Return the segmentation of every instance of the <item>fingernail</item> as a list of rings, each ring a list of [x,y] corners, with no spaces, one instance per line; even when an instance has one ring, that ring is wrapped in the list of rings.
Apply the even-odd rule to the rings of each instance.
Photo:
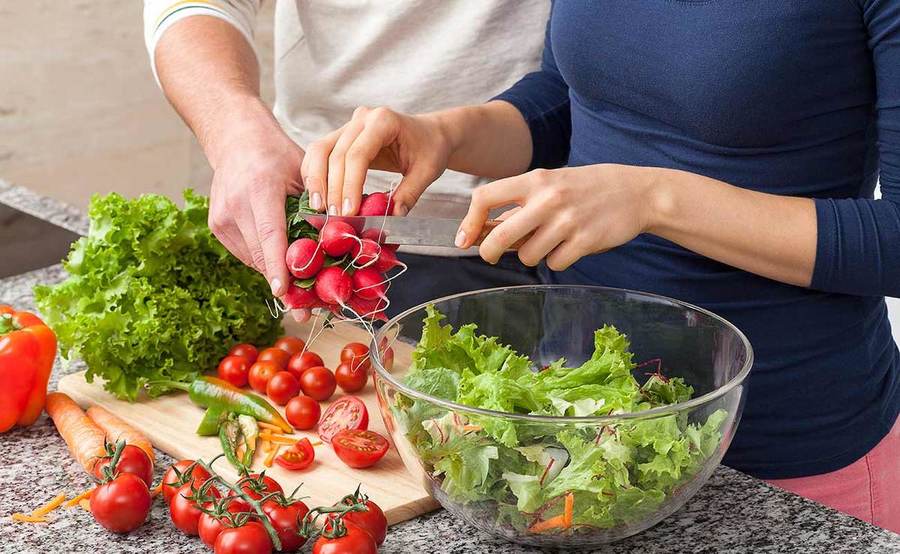
[[[462,248],[466,241],[466,234],[464,230],[460,229],[459,230],[456,235],[455,240],[455,244],[458,248]]]
[[[336,206],[333,203],[331,206],[330,204],[328,211],[329,211],[329,215],[333,215],[334,216],[338,215]]]
[[[273,278],[270,284],[271,291],[274,296],[279,296],[283,294],[281,281],[277,278]]]
[[[349,198],[344,198],[342,208],[342,214],[345,215],[349,215],[351,211],[352,206],[351,201]]]
[[[322,207],[322,199],[320,193],[316,192],[312,194],[312,197],[310,203],[312,209],[316,210],[320,210]]]

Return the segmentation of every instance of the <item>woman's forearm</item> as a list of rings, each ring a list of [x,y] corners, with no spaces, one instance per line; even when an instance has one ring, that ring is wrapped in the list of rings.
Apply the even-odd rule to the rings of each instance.
[[[423,116],[437,122],[450,144],[449,169],[491,178],[503,178],[523,173],[530,165],[532,154],[531,134],[528,126],[521,114],[515,107],[505,101],[492,101],[485,104],[448,109]]]
[[[653,206],[648,221],[647,231],[709,258],[775,280],[799,286],[809,286],[815,265],[817,242],[817,215],[812,199],[773,195],[736,187],[717,180],[687,172],[667,169],[652,169]]]

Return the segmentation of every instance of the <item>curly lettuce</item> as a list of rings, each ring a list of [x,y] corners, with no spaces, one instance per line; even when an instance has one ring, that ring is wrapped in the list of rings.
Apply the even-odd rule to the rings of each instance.
[[[75,242],[64,266],[70,277],[57,285],[35,287],[36,305],[56,333],[64,358],[80,357],[86,364],[88,381],[101,376],[105,388],[115,396],[133,401],[148,380],[190,381],[211,368],[226,354],[230,345],[240,342],[270,344],[281,331],[280,321],[272,317],[264,301],[270,290],[264,278],[228,253],[207,227],[208,200],[187,190],[184,210],[162,195],[145,195],[130,201],[116,194],[93,197],[89,212],[91,223],[88,235]],[[155,395],[166,389],[152,390]]]

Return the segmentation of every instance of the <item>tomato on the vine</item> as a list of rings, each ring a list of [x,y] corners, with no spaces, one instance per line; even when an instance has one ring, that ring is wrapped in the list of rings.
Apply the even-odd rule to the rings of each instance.
[[[275,500],[269,500],[263,503],[262,508],[276,532],[281,542],[280,552],[292,552],[298,549],[306,542],[306,538],[299,534],[303,519],[310,510],[305,503],[299,500],[283,502],[279,502]]]
[[[191,535],[198,535],[198,529],[200,517],[202,514],[193,495],[194,492],[190,484],[185,484],[178,490],[169,503],[170,517],[174,525],[180,530],[186,534]],[[220,495],[217,489],[210,487],[206,491],[207,495],[213,498],[218,498]]]
[[[384,542],[387,530],[387,522],[386,517],[380,507],[370,500],[365,499],[366,510],[359,512],[349,512],[343,515],[343,521],[346,523],[351,523],[363,529],[368,532],[379,546]],[[349,497],[343,502],[347,505],[353,505],[358,499],[354,499]]]
[[[238,484],[243,492],[255,500],[258,500],[264,496],[274,492],[283,492],[281,485],[271,477],[253,473],[239,480]]]
[[[354,369],[362,369],[364,373],[368,371],[371,366],[369,356],[369,348],[364,344],[357,342],[351,342],[344,346],[340,353],[340,361],[349,365]]]
[[[146,483],[149,488],[152,484],[153,470],[153,464],[149,457],[143,450],[136,446],[132,445],[125,445],[120,454],[120,457],[114,470],[114,474],[130,473],[138,476]],[[93,469],[94,476],[100,480],[104,479],[105,468],[108,467],[112,460],[112,456],[108,455],[98,460]]]
[[[352,524],[345,522],[344,526],[346,530],[345,534],[338,537],[330,538],[324,535],[320,535],[313,547],[312,554],[377,554],[377,544],[370,534],[363,529]]]
[[[217,370],[218,377],[228,382],[237,387],[245,387],[248,383],[249,369],[251,364],[246,357],[234,355],[230,355],[222,359],[219,364]]]
[[[319,366],[308,369],[303,373],[300,379],[300,386],[304,394],[318,401],[324,401],[330,398],[334,393],[336,386],[336,382],[334,374],[326,367]]]
[[[260,360],[253,364],[250,368],[248,376],[248,381],[252,389],[262,394],[266,394],[266,388],[269,381],[275,374],[281,371],[281,367],[276,363],[271,361],[264,361]]]
[[[216,539],[214,549],[214,554],[270,554],[273,549],[272,542],[265,527],[257,521],[248,521],[239,527],[227,527],[223,529]]]
[[[360,469],[369,467],[375,464],[385,455],[389,448],[389,444],[386,438],[376,432],[367,430],[348,430],[341,431],[332,437],[331,443],[336,455],[349,467]]]
[[[307,350],[307,351],[296,354],[290,358],[287,366],[287,370],[294,374],[299,379],[306,370],[313,367],[319,367],[324,366],[324,362],[318,354]]]
[[[267,396],[276,404],[282,406],[286,405],[290,399],[296,396],[300,391],[300,386],[296,377],[291,373],[287,371],[280,371],[271,377],[267,384],[266,391]]]
[[[313,447],[308,438],[304,438],[297,441],[292,447],[276,457],[274,461],[280,466],[288,470],[295,471],[303,470],[311,465],[315,457],[315,452]]]
[[[110,481],[100,484],[92,493],[89,501],[91,513],[97,522],[109,531],[117,533],[127,533],[141,526],[148,516],[152,501],[148,487],[142,478],[132,473],[121,473]]]
[[[292,356],[304,350],[305,342],[299,338],[291,336],[282,336],[273,345],[274,348],[278,348],[283,350]]]
[[[259,354],[257,348],[251,344],[241,343],[232,347],[228,353],[229,356],[237,356],[244,357],[248,362],[251,365],[256,362]]]
[[[337,385],[344,391],[348,393],[356,392],[364,388],[367,382],[367,374],[366,370],[360,367],[355,369],[350,364],[345,362],[340,364],[335,371],[335,377]]]
[[[286,369],[289,359],[290,361],[291,354],[281,348],[271,347],[265,349],[258,354],[257,362],[267,361],[276,363],[279,367],[279,369]]]
[[[204,508],[210,512],[203,512],[198,521],[198,533],[202,542],[213,549],[218,534],[227,527],[225,518],[230,514],[235,514],[252,511],[251,506],[239,496],[230,496],[206,504]]]
[[[171,501],[171,499],[182,485],[193,483],[198,488],[210,478],[210,474],[206,470],[193,460],[181,460],[172,465],[164,474],[161,485],[164,498],[167,504]]]
[[[368,423],[368,413],[365,404],[358,397],[347,395],[336,400],[328,407],[322,416],[318,428],[319,437],[325,442],[330,443],[334,435],[345,429],[367,429]]]
[[[202,513],[198,521],[198,534],[201,541],[212,549],[218,536],[226,526],[221,519],[208,513]]]
[[[318,402],[311,397],[303,395],[290,399],[285,408],[286,419],[294,428],[302,430],[309,430],[315,427],[319,420],[321,413],[321,409]]]

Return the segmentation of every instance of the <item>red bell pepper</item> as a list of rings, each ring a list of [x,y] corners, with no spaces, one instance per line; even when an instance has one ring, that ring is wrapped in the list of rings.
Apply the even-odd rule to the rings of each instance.
[[[0,432],[4,432],[17,425],[24,426],[31,425],[37,419],[44,407],[47,391],[47,385],[56,355],[56,338],[53,332],[35,315],[29,312],[20,312],[7,305],[0,305]]]

